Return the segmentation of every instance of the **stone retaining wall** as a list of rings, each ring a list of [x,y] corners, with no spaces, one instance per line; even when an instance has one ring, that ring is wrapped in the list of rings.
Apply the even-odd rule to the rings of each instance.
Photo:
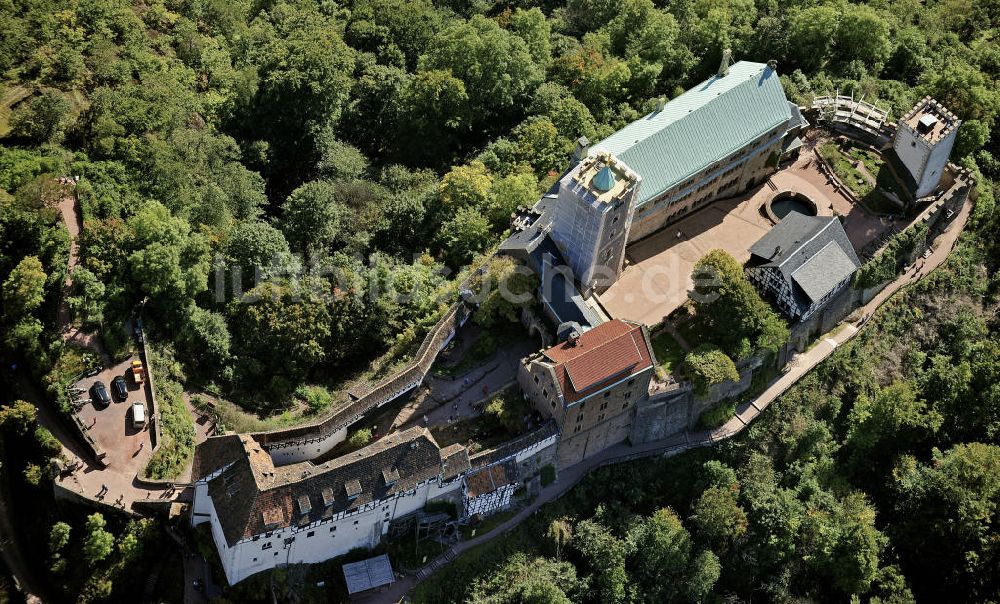
[[[159,409],[155,396],[154,378],[151,364],[146,345],[147,338],[144,330],[141,317],[136,317],[135,322],[135,336],[139,341],[138,354],[143,363],[145,377],[143,386],[145,390],[150,407],[148,411],[152,444],[152,450],[156,451],[161,443],[161,435]]]
[[[82,421],[74,408],[70,416],[71,422],[71,427],[77,434],[80,438],[80,441],[97,465],[103,468],[108,466],[106,459],[107,454],[98,444],[94,438],[89,433],[89,427]],[[83,373],[74,377],[69,383],[73,384],[77,383],[83,377]]]
[[[750,389],[755,373],[763,367],[764,358],[754,356],[741,362],[737,366],[740,376],[737,381],[726,381],[712,386],[707,395],[697,395],[690,383],[684,382],[672,390],[652,395],[647,401],[638,404],[629,437],[629,442],[634,445],[660,440],[695,428],[702,413],[724,400],[738,396]]]

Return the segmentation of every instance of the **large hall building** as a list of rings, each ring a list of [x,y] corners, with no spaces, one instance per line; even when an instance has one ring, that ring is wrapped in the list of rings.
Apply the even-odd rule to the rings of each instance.
[[[640,176],[642,180],[635,202],[635,215],[629,230],[629,243],[653,233],[672,221],[716,199],[735,196],[765,181],[777,168],[783,152],[793,148],[798,133],[807,124],[796,105],[787,100],[774,61],[769,64],[741,61],[729,66],[725,60],[718,73],[593,146],[591,154],[608,153]]]
[[[786,99],[774,62],[767,64],[743,61],[730,65],[727,54],[718,73],[594,145],[582,138],[577,144],[576,161],[558,183],[558,187],[536,204],[533,215],[518,225],[519,231],[500,250],[528,261],[538,247],[546,247],[543,235],[549,235],[562,257],[553,259],[553,265],[569,267],[584,299],[605,290],[615,282],[623,269],[626,246],[659,230],[666,225],[715,200],[736,196],[762,183],[777,170],[780,161],[800,147],[799,132],[808,125],[796,105]]]

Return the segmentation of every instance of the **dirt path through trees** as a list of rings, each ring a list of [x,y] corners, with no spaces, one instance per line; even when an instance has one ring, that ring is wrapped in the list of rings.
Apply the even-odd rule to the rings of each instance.
[[[72,291],[72,272],[79,263],[79,238],[82,232],[83,224],[75,189],[75,184],[62,183],[64,194],[58,204],[59,211],[70,237],[70,247],[66,278],[64,282],[57,314],[57,328],[64,341],[73,343],[82,347],[89,348],[97,353],[100,357],[104,366],[110,366],[113,362],[96,332],[88,333],[82,331],[79,327],[72,324],[72,315],[69,305],[69,298]]]

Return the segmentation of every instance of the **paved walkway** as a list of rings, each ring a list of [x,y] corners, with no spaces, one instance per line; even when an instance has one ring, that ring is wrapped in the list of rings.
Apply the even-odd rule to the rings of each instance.
[[[724,425],[713,430],[695,433],[684,433],[662,440],[634,446],[621,443],[560,472],[558,481],[542,490],[538,497],[509,520],[476,538],[458,543],[439,558],[431,562],[417,577],[409,576],[390,585],[383,591],[370,594],[356,600],[368,604],[397,603],[418,583],[465,551],[511,531],[546,504],[560,497],[592,471],[603,466],[657,455],[670,456],[698,447],[708,446],[738,434],[755,419],[775,400],[818,364],[827,358],[839,347],[855,336],[884,302],[897,292],[941,265],[952,250],[968,219],[973,204],[967,200],[959,214],[945,232],[937,238],[933,252],[926,260],[918,261],[859,310],[862,318],[857,325],[845,320],[834,331],[807,351],[793,358],[784,371],[764,392],[754,399],[738,406],[736,414]]]
[[[58,309],[57,322],[60,327],[64,337],[70,327],[71,315],[67,299],[72,286],[71,273],[78,264],[79,246],[79,236],[82,230],[82,220],[77,209],[77,202],[74,190],[72,188],[65,192],[58,205],[59,212],[70,236],[70,246],[66,277],[63,286],[63,292]]]
[[[520,360],[537,350],[537,342],[526,337],[502,347],[487,361],[472,368],[464,374],[449,378],[429,375],[426,381],[430,391],[404,406],[393,421],[396,430],[423,423],[423,417],[427,418],[426,426],[438,426],[478,416],[482,413],[483,404],[504,389],[516,382]]]

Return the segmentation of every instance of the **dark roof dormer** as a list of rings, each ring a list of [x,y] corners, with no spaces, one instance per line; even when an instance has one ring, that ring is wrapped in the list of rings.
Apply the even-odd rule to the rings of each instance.
[[[266,530],[271,530],[283,524],[284,520],[284,510],[279,507],[272,507],[263,510],[262,515],[262,522]]]
[[[300,514],[307,515],[312,510],[312,506],[310,498],[308,494],[301,494],[297,499]]]
[[[321,495],[324,507],[329,507],[333,505],[335,501],[334,490],[330,487],[326,487],[321,490]]]
[[[386,468],[382,470],[382,475],[385,486],[390,486],[399,480],[400,476],[399,471],[395,468]]]
[[[352,500],[359,496],[362,492],[362,488],[360,483],[358,479],[354,479],[348,481],[344,483],[345,492],[348,499]]]

